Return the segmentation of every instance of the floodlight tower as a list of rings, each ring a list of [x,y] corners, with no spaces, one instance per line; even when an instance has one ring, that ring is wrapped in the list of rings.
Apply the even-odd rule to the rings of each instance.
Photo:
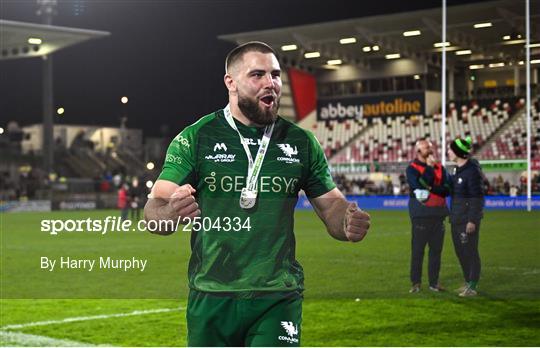
[[[127,105],[129,101],[129,100],[127,96],[123,96],[121,99],[122,107],[122,115],[120,119],[120,141],[119,148],[122,150],[126,150],[126,146],[127,120],[128,122]]]
[[[53,68],[52,53],[43,56],[42,83],[43,123],[43,151],[42,149],[44,168],[47,173],[52,173],[54,165],[53,138]],[[56,8],[57,6],[57,0],[37,0],[38,9],[36,15],[42,17],[42,23],[46,25],[52,25],[53,16],[57,14]]]

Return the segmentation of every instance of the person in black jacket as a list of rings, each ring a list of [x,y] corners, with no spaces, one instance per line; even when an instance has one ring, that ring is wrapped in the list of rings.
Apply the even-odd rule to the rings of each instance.
[[[409,292],[414,293],[421,291],[422,266],[425,247],[429,244],[428,267],[429,289],[437,292],[445,290],[439,283],[439,275],[444,236],[444,220],[448,213],[445,197],[449,195],[449,180],[446,171],[442,165],[434,161],[433,156],[432,144],[426,140],[419,140],[416,144],[416,157],[409,165],[406,170],[406,176],[410,188],[409,211],[412,227],[411,254],[410,279],[412,286]]]
[[[477,296],[476,290],[480,275],[481,263],[478,250],[480,222],[483,216],[484,197],[483,186],[483,180],[484,176],[478,162],[470,157],[472,146],[470,137],[466,139],[457,138],[451,143],[448,151],[449,159],[457,164],[452,177],[452,197],[450,215],[451,230],[455,251],[461,266],[465,280],[465,285],[459,289],[461,297]]]

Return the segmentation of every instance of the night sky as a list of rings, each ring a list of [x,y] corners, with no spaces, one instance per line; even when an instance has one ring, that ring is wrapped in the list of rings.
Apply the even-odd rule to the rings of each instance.
[[[228,98],[223,83],[223,59],[234,45],[217,39],[217,35],[290,26],[437,7],[440,1],[350,1],[337,0],[315,1],[144,1],[122,1],[59,0],[58,14],[53,21],[54,25],[109,31],[112,36],[90,41],[54,53],[54,97],[56,107],[63,106],[67,112],[62,116],[55,116],[55,123],[119,126],[122,109],[120,98],[124,95],[128,96],[128,127],[143,128],[146,136],[159,136],[163,124],[169,127],[169,137],[196,119],[225,105]],[[21,126],[41,122],[41,59],[33,58],[16,60],[0,61],[0,126],[4,127],[9,120],[16,120]],[[0,1],[0,19],[36,22],[42,21],[35,14],[37,8],[36,1]],[[464,0],[447,1],[449,5],[468,2]]]

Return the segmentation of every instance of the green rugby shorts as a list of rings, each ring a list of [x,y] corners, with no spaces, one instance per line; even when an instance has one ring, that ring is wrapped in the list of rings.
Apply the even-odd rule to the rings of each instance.
[[[239,295],[232,293],[212,293],[190,290],[186,315],[188,332],[188,346],[277,346],[296,347],[300,345],[302,313],[302,296],[300,292],[243,293]]]

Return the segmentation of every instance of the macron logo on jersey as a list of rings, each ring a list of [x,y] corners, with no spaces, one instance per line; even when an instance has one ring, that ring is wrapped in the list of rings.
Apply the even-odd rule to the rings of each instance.
[[[214,150],[214,152],[218,151],[219,150],[226,152],[227,150],[227,146],[223,143],[216,143],[213,150]]]

